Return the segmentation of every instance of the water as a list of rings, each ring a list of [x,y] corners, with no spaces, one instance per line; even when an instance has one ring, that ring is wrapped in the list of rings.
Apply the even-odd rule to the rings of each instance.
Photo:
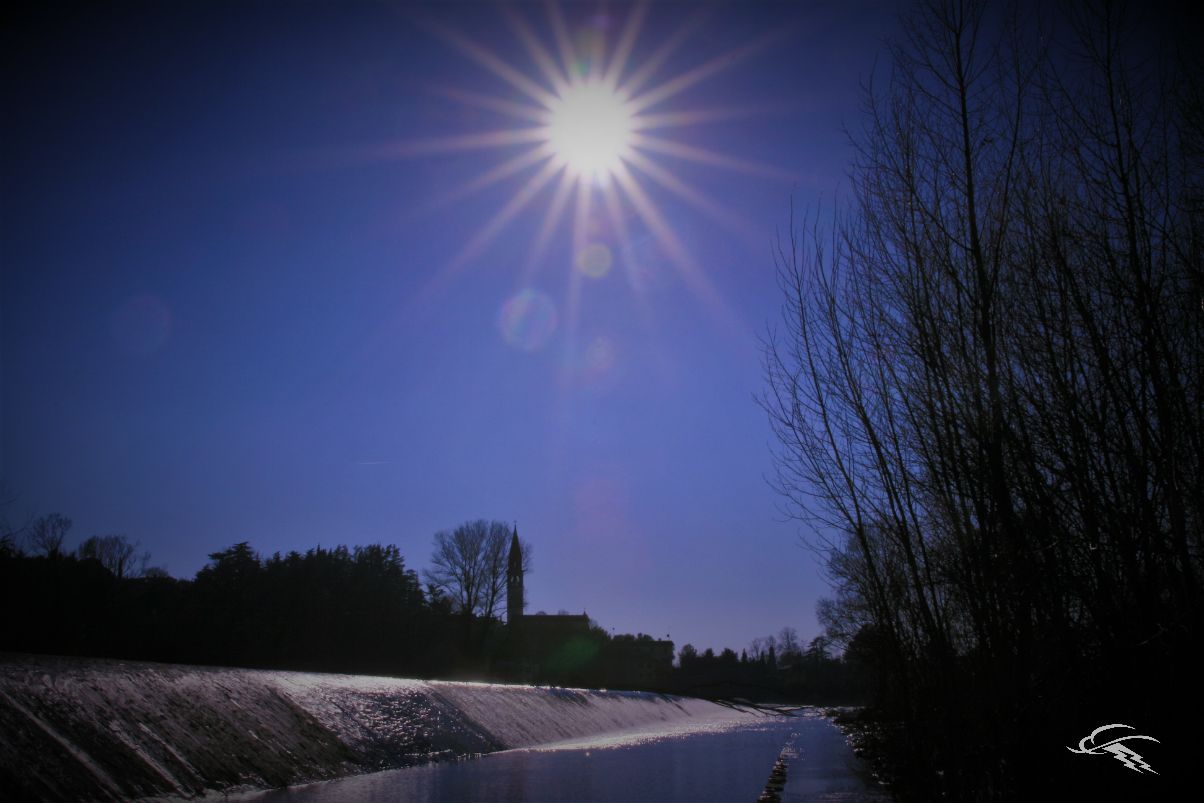
[[[542,747],[504,751],[473,759],[377,773],[247,796],[243,799],[272,803],[406,801],[495,801],[499,803],[599,803],[603,801],[723,801],[756,801],[765,786],[775,762],[786,746],[788,777],[782,801],[876,801],[888,799],[868,787],[859,773],[863,770],[836,727],[819,717],[766,717],[695,729],[685,728],[639,731]]]

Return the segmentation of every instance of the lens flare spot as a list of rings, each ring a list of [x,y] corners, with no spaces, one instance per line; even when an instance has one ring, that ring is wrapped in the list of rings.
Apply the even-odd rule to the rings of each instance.
[[[601,243],[591,243],[581,250],[577,257],[576,266],[579,271],[590,278],[598,279],[602,278],[608,274],[613,262],[611,250],[605,245]]]
[[[154,295],[140,294],[130,298],[114,311],[110,317],[110,333],[117,346],[128,353],[140,356],[148,356],[161,350],[167,342],[172,326],[172,315],[167,305]]]
[[[606,39],[605,28],[607,24],[606,18],[600,15],[591,21],[592,25],[579,28],[574,39],[575,52],[578,56],[572,66],[572,73],[577,77],[583,79],[600,70],[604,59]]]
[[[584,354],[584,373],[586,378],[590,380],[598,380],[610,374],[614,367],[616,354],[614,347],[610,340],[603,336],[598,336],[591,341]]]
[[[509,345],[520,350],[530,352],[538,351],[547,345],[558,324],[558,319],[555,304],[547,294],[537,289],[525,288],[512,296],[502,305],[498,318],[498,325],[504,340]]]

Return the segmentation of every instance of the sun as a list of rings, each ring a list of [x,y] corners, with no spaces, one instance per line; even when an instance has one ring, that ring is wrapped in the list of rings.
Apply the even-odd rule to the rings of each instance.
[[[631,153],[635,116],[624,94],[612,85],[603,81],[582,81],[568,85],[549,105],[546,137],[554,159],[577,179],[602,183],[609,180]]]
[[[420,14],[421,26],[490,73],[506,90],[478,91],[446,86],[430,87],[431,92],[506,120],[500,126],[390,145],[389,153],[401,157],[488,150],[498,154],[496,163],[466,182],[441,191],[430,208],[443,208],[503,182],[512,183],[509,197],[430,278],[414,303],[423,303],[469,264],[489,252],[499,234],[542,198],[548,202],[535,216],[537,230],[527,255],[519,258],[519,287],[531,288],[540,267],[560,265],[570,272],[566,299],[554,318],[562,321],[571,348],[585,282],[603,282],[611,273],[622,272],[639,307],[647,310],[647,260],[660,260],[673,268],[690,291],[735,331],[739,328],[734,314],[672,224],[663,203],[680,201],[746,241],[760,243],[756,228],[738,212],[696,188],[687,179],[689,169],[717,168],[780,181],[795,178],[775,167],[701,146],[671,135],[669,131],[718,121],[748,119],[749,107],[679,107],[680,97],[711,77],[759,53],[782,36],[785,28],[717,55],[680,73],[662,74],[705,16],[695,16],[663,37],[648,37],[649,55],[634,58],[651,3],[637,2],[618,26],[598,27],[597,18],[573,28],[556,0],[548,0],[546,25],[542,32],[514,7],[501,6],[504,20],[530,59],[530,65],[508,60],[456,30]],[[571,228],[570,258],[549,255],[555,237],[565,220]],[[637,221],[655,243],[655,251],[644,250],[631,227]],[[525,300],[513,308],[525,314],[544,309]]]

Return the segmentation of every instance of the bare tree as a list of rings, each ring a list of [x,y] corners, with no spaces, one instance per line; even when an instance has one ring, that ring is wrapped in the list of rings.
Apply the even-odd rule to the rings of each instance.
[[[26,528],[13,526],[8,516],[8,509],[17,498],[8,489],[7,484],[0,479],[0,556],[13,556],[21,554],[21,546],[22,536]]]
[[[463,523],[451,531],[441,531],[435,534],[430,568],[424,571],[424,580],[452,600],[454,610],[468,618],[475,616],[491,619],[499,617],[505,601],[511,527],[503,522],[480,519]],[[520,542],[523,558],[524,573],[529,571],[532,551],[529,544]]]
[[[485,581],[482,600],[479,611],[480,615],[488,620],[500,618],[506,599],[509,545],[511,532],[504,522],[494,521],[489,524],[483,557]]]
[[[790,627],[783,627],[779,632],[777,639],[779,654],[782,659],[786,659],[788,655],[794,658],[802,655],[802,648],[796,628]]]
[[[62,554],[62,546],[66,535],[72,524],[72,520],[55,512],[40,517],[34,520],[29,527],[27,536],[28,542],[33,550],[48,557],[56,557]]]
[[[138,542],[130,543],[124,535],[113,534],[101,536],[91,536],[82,543],[76,552],[81,559],[96,559],[119,579],[140,576],[146,571],[150,556],[149,552],[138,553]]]
[[[487,524],[482,520],[459,525],[454,531],[438,531],[434,537],[434,550],[431,560],[431,567],[424,571],[424,577],[432,586],[447,594],[453,601],[454,610],[466,616],[471,616],[480,607],[485,582],[484,554],[486,549]]]
[[[1153,686],[1164,667],[1193,667],[1191,639],[1201,637],[1204,546],[1204,308],[1200,277],[1202,220],[1192,110],[1176,111],[1174,98],[1198,99],[1201,93],[1172,86],[1126,48],[1137,42],[1119,5],[1076,6],[1052,37],[1039,16],[985,3],[929,0],[907,24],[907,37],[892,49],[889,81],[867,90],[867,122],[856,138],[855,199],[828,237],[816,228],[807,238],[794,229],[778,254],[784,327],[765,338],[766,408],[778,442],[776,484],[792,514],[812,527],[811,545],[827,553],[837,596],[822,612],[844,640],[868,627],[892,665],[888,675],[894,702],[951,754],[981,736],[1007,758],[963,775],[1000,790],[1026,758],[1005,750],[1046,725],[1055,708],[1033,706],[1053,677],[1100,677],[1096,668],[1118,663]],[[1110,693],[1102,680],[1076,688],[1080,700]],[[973,796],[970,788],[948,788],[950,797]],[[992,723],[971,735],[965,722]]]

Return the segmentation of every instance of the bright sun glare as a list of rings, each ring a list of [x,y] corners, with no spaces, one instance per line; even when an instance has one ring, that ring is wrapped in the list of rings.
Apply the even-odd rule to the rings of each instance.
[[[623,95],[612,86],[599,80],[571,84],[550,104],[547,133],[547,139],[555,158],[577,177],[603,182],[609,178],[629,154],[633,131],[633,115]]]
[[[529,208],[546,198],[529,252],[521,261],[520,291],[508,306],[517,330],[544,333],[530,342],[544,343],[558,320],[563,321],[571,352],[584,283],[603,281],[613,267],[621,269],[642,308],[651,270],[649,261],[666,260],[690,289],[724,320],[733,321],[724,301],[675,230],[663,204],[681,202],[742,237],[750,237],[752,224],[688,182],[690,164],[779,179],[784,175],[775,168],[674,138],[668,131],[721,120],[745,119],[747,108],[674,107],[674,101],[710,77],[763,50],[776,36],[772,34],[718,55],[680,73],[664,75],[665,66],[702,22],[698,15],[662,37],[647,36],[648,56],[637,58],[637,44],[652,3],[637,2],[619,25],[601,29],[592,21],[576,25],[566,18],[556,0],[549,0],[544,32],[514,8],[502,6],[503,19],[529,56],[530,64],[511,62],[459,32],[429,19],[426,28],[509,87],[505,95],[448,87],[434,90],[453,100],[509,119],[503,126],[399,144],[391,152],[412,157],[439,152],[495,151],[498,161],[464,184],[448,187],[433,204],[446,205],[522,175],[502,205],[474,233],[428,283],[428,293],[490,250],[497,237]],[[566,298],[560,306],[538,294],[528,297],[540,266],[559,262],[571,270]],[[547,257],[561,222],[571,220],[571,255],[568,259]],[[634,226],[651,235],[656,247],[649,250]]]

